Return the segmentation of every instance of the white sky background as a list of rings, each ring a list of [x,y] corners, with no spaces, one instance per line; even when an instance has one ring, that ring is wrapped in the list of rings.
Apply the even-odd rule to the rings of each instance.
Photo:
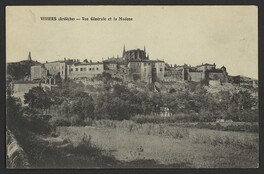
[[[258,79],[258,12],[256,6],[67,6],[51,6],[47,7],[33,6],[26,6],[16,7],[7,7],[7,26],[6,30],[7,62],[13,62],[26,59],[30,50],[33,59],[41,62],[57,60],[63,60],[64,57],[85,60],[102,61],[102,58],[106,59],[113,56],[122,55],[123,45],[126,44],[126,50],[138,48],[144,49],[144,44],[151,59],[160,59],[170,64],[174,64],[181,65],[185,63],[194,66],[203,63],[216,63],[217,67],[226,66],[227,70],[230,75],[243,75]],[[73,17],[77,18],[86,17],[132,17],[134,21],[108,21],[104,22],[86,21],[68,21],[64,22],[56,21],[41,21],[40,18],[45,16],[66,17]]]

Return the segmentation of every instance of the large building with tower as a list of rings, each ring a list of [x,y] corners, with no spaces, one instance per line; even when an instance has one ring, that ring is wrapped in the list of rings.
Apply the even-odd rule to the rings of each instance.
[[[145,46],[143,50],[138,48],[136,49],[126,50],[125,45],[123,49],[122,57],[112,57],[100,62],[85,61],[81,62],[77,59],[67,59],[67,61],[65,57],[63,61],[59,61],[47,62],[42,65],[34,66],[31,67],[31,80],[44,78],[52,76],[54,77],[58,77],[63,80],[66,79],[91,78],[100,74],[104,72],[110,73],[114,77],[120,78],[126,81],[140,81],[144,82],[149,83],[168,81],[191,81],[200,82],[204,80],[210,81],[217,80],[221,82],[228,82],[228,75],[225,67],[217,68],[215,64],[202,64],[194,67],[186,65],[180,66],[170,66],[162,60],[153,60],[149,58],[149,54],[147,54]],[[29,54],[29,59],[31,59],[31,54]]]

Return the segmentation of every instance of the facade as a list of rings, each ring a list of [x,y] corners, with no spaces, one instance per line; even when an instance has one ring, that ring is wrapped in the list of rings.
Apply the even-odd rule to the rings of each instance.
[[[67,79],[67,78],[69,74],[69,65],[64,61],[56,61],[52,62],[48,62],[44,64],[45,68],[48,70],[48,74],[51,75],[57,75],[62,79]]]
[[[104,64],[101,62],[92,62],[88,63],[77,63],[70,66],[70,70],[69,77],[70,78],[74,79],[75,78],[89,77],[90,78],[95,76],[99,74],[102,74],[104,70]]]
[[[150,62],[152,63],[152,65],[153,81],[153,82],[156,81],[162,81],[164,79],[165,69],[165,62],[160,60],[154,60]]]
[[[205,73],[201,71],[193,71],[189,70],[188,75],[188,79],[189,81],[200,82],[204,79],[205,79]]]
[[[42,65],[38,65],[34,66],[31,66],[31,80],[35,80],[42,79],[46,77],[47,77],[48,73],[47,69]]]
[[[216,66],[214,62],[214,64],[210,64],[206,63],[207,64],[204,64],[196,66],[197,71],[203,71],[203,72],[207,70],[215,69]]]
[[[104,61],[104,69],[107,70],[117,70],[118,67],[118,63],[115,61]]]
[[[169,66],[165,67],[164,81],[170,82],[174,82],[179,81],[188,80],[188,76],[189,68],[187,65],[179,66],[173,65],[175,66],[170,65],[172,66],[167,65]]]
[[[142,61],[131,61],[128,63],[129,75],[129,79],[133,81],[138,81],[136,80],[142,81],[146,81],[144,82],[151,83],[152,81],[152,77],[151,70],[152,66],[150,62]]]
[[[164,78],[165,69],[165,65],[164,61],[156,60],[157,61],[147,60],[133,60],[128,63],[129,75],[128,75],[130,80],[137,81],[137,80],[146,82],[147,83],[152,83],[156,81],[162,81]]]

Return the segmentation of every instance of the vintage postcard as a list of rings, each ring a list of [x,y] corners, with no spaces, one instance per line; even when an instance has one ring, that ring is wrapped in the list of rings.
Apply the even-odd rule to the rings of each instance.
[[[6,6],[6,13],[6,133],[6,168],[11,169],[27,168],[32,169],[49,169],[134,168],[259,168],[259,135],[258,66],[258,6],[105,6],[97,6]]]

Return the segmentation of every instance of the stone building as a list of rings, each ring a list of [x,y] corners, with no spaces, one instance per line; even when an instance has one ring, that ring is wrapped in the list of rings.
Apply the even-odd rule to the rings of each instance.
[[[106,70],[117,70],[118,68],[118,62],[115,60],[106,60],[104,61],[103,62],[105,71]]]
[[[191,81],[199,82],[203,80],[205,80],[209,82],[211,80],[220,80],[221,83],[226,82],[228,82],[228,74],[225,67],[224,66],[219,69],[218,67],[217,69],[215,64],[210,64],[206,63],[206,64],[199,65],[193,68],[192,67],[188,68],[188,80]]]
[[[47,77],[48,73],[47,69],[42,65],[34,65],[36,66],[32,66],[30,67],[31,71],[31,74],[30,72],[31,76],[31,80],[33,81],[34,80],[39,80],[44,78]]]
[[[75,63],[70,66],[70,69],[69,78],[73,79],[76,78],[81,78],[86,77],[91,78],[99,74],[102,74],[104,70],[104,64],[101,62],[90,62],[88,63]]]
[[[224,66],[219,69],[215,69],[207,70],[205,73],[206,76],[208,80],[220,80],[221,83],[226,82],[228,82],[228,75],[226,71],[226,69]]]
[[[122,58],[127,61],[138,60],[148,60],[149,58],[148,54],[147,56],[146,54],[146,50],[144,46],[144,50],[136,49],[126,51],[125,48],[125,47],[124,45],[123,54]]]
[[[70,66],[70,65],[65,62],[67,61],[54,61],[52,62],[46,62],[44,65],[47,70],[48,70],[48,74],[51,75],[57,75],[62,79],[67,79],[69,74]]]
[[[153,60],[149,61],[152,63],[152,76],[153,82],[158,81],[162,81],[164,79],[165,69],[165,62],[160,60]]]
[[[166,67],[165,68],[164,81],[169,82],[174,82],[179,81],[188,80],[188,75],[189,67],[185,64],[186,65],[178,66],[171,66],[173,65],[169,66],[169,65]]]
[[[215,69],[216,66],[215,63],[213,64],[204,63],[206,64],[201,63],[203,64],[201,65],[196,66],[196,70],[198,71],[202,71],[205,72],[206,70],[210,70]]]
[[[189,81],[200,82],[204,79],[205,79],[205,72],[201,71],[200,71],[189,69],[188,74],[188,79]]]
[[[156,81],[162,81],[164,77],[165,69],[165,65],[164,61],[158,60],[132,60],[134,61],[129,61],[128,65],[129,73],[129,79],[135,81],[140,80],[138,81],[143,81],[147,83],[152,83]]]

